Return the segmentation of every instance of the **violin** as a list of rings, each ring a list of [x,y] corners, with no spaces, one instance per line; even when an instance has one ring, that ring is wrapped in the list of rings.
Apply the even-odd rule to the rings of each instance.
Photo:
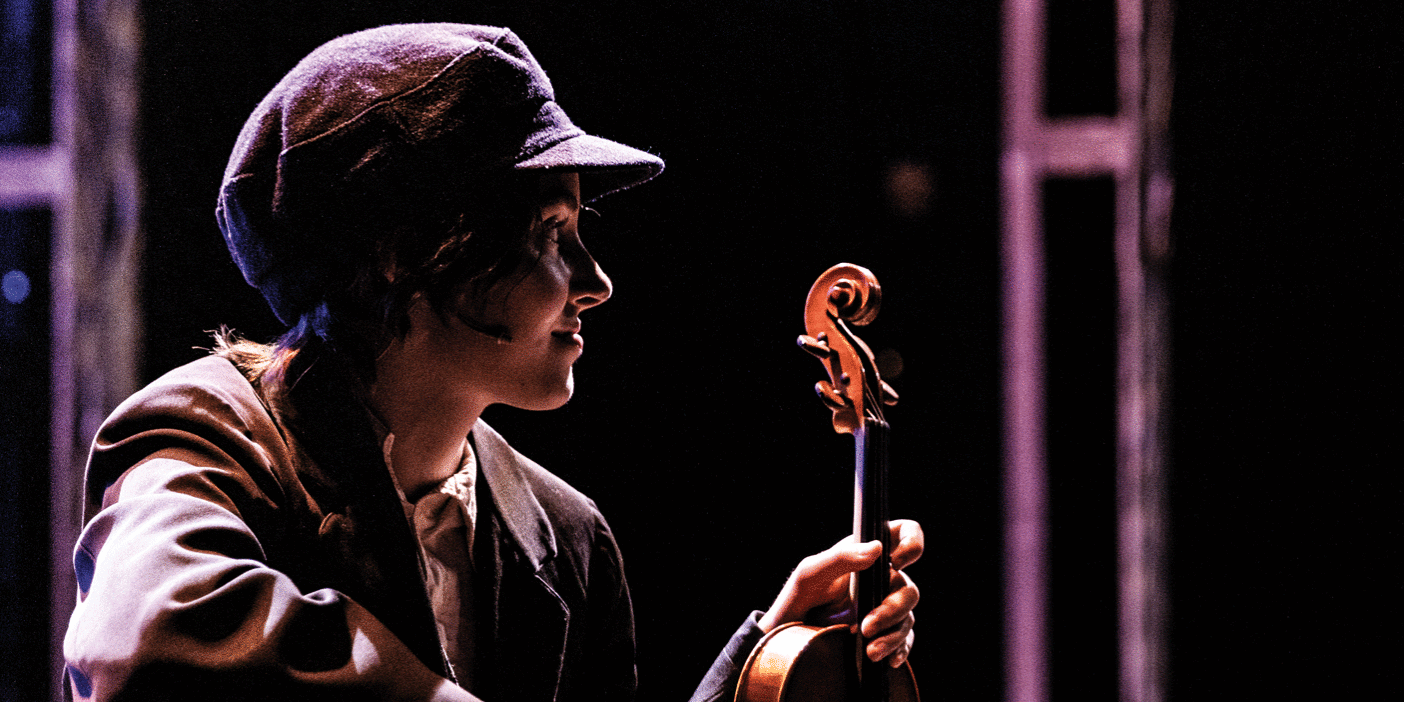
[[[860,542],[881,541],[883,552],[876,564],[850,576],[851,622],[822,627],[793,622],[774,628],[757,644],[742,669],[735,699],[739,702],[919,702],[915,680],[907,661],[897,668],[870,660],[864,653],[866,641],[856,627],[862,616],[874,609],[889,592],[891,539],[887,511],[887,443],[890,429],[881,408],[897,403],[897,393],[880,378],[871,349],[851,331],[850,325],[863,327],[875,319],[881,304],[881,288],[872,273],[859,265],[843,263],[826,270],[811,287],[805,304],[805,331],[798,340],[800,346],[823,362],[830,378],[816,382],[815,391],[832,412],[835,432],[853,434],[855,445],[854,535]]]

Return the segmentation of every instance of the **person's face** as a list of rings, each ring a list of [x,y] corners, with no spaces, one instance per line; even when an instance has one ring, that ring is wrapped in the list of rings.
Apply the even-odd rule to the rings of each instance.
[[[455,383],[453,391],[470,394],[481,407],[501,403],[525,409],[551,409],[562,405],[573,395],[573,364],[583,351],[580,313],[603,302],[610,296],[613,286],[582,243],[579,232],[580,194],[578,173],[545,173],[538,182],[538,216],[528,237],[528,252],[516,270],[484,292],[475,294],[465,285],[458,291],[443,315],[437,315],[422,301],[411,307],[411,336],[427,341],[430,357],[425,359],[446,383]],[[482,332],[486,330],[503,330],[506,340]]]

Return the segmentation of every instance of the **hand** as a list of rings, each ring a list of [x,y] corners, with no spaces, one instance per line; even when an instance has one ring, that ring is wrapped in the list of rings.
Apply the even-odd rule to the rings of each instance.
[[[850,621],[849,574],[863,570],[873,565],[881,554],[880,542],[857,543],[851,535],[825,551],[805,558],[792,573],[774,603],[758,623],[765,633],[782,624],[795,621],[818,620],[834,623]],[[919,599],[919,592],[915,584],[902,570],[919,559],[924,548],[924,536],[919,523],[908,520],[896,520],[889,523],[893,546],[891,557],[891,588],[886,598],[862,619],[861,630],[867,642],[867,655],[876,662],[885,659],[895,668],[907,659],[914,640],[914,609]]]

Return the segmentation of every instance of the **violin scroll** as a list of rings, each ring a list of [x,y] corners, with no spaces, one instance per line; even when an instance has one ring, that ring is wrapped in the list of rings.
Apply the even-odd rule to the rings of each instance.
[[[806,334],[799,337],[799,345],[824,363],[830,379],[819,381],[814,388],[821,399],[834,413],[834,430],[840,433],[854,433],[868,421],[882,418],[881,406],[895,404],[898,395],[879,376],[873,354],[868,346],[850,330],[849,325],[865,326],[875,319],[881,305],[881,289],[875,276],[867,269],[854,264],[844,263],[833,266],[822,274],[812,286],[807,297],[805,311]]]

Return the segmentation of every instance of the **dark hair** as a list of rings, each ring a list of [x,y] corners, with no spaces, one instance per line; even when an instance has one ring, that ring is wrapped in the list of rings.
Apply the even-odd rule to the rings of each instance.
[[[529,240],[537,214],[536,173],[504,172],[474,189],[436,198],[437,203],[404,214],[398,224],[372,237],[374,245],[344,286],[327,292],[271,346],[249,342],[224,329],[217,332],[214,352],[233,361],[250,380],[277,394],[290,388],[311,364],[331,353],[364,385],[374,381],[374,359],[394,340],[408,333],[408,308],[421,296],[442,316],[457,294],[482,295],[522,266],[534,252]]]

